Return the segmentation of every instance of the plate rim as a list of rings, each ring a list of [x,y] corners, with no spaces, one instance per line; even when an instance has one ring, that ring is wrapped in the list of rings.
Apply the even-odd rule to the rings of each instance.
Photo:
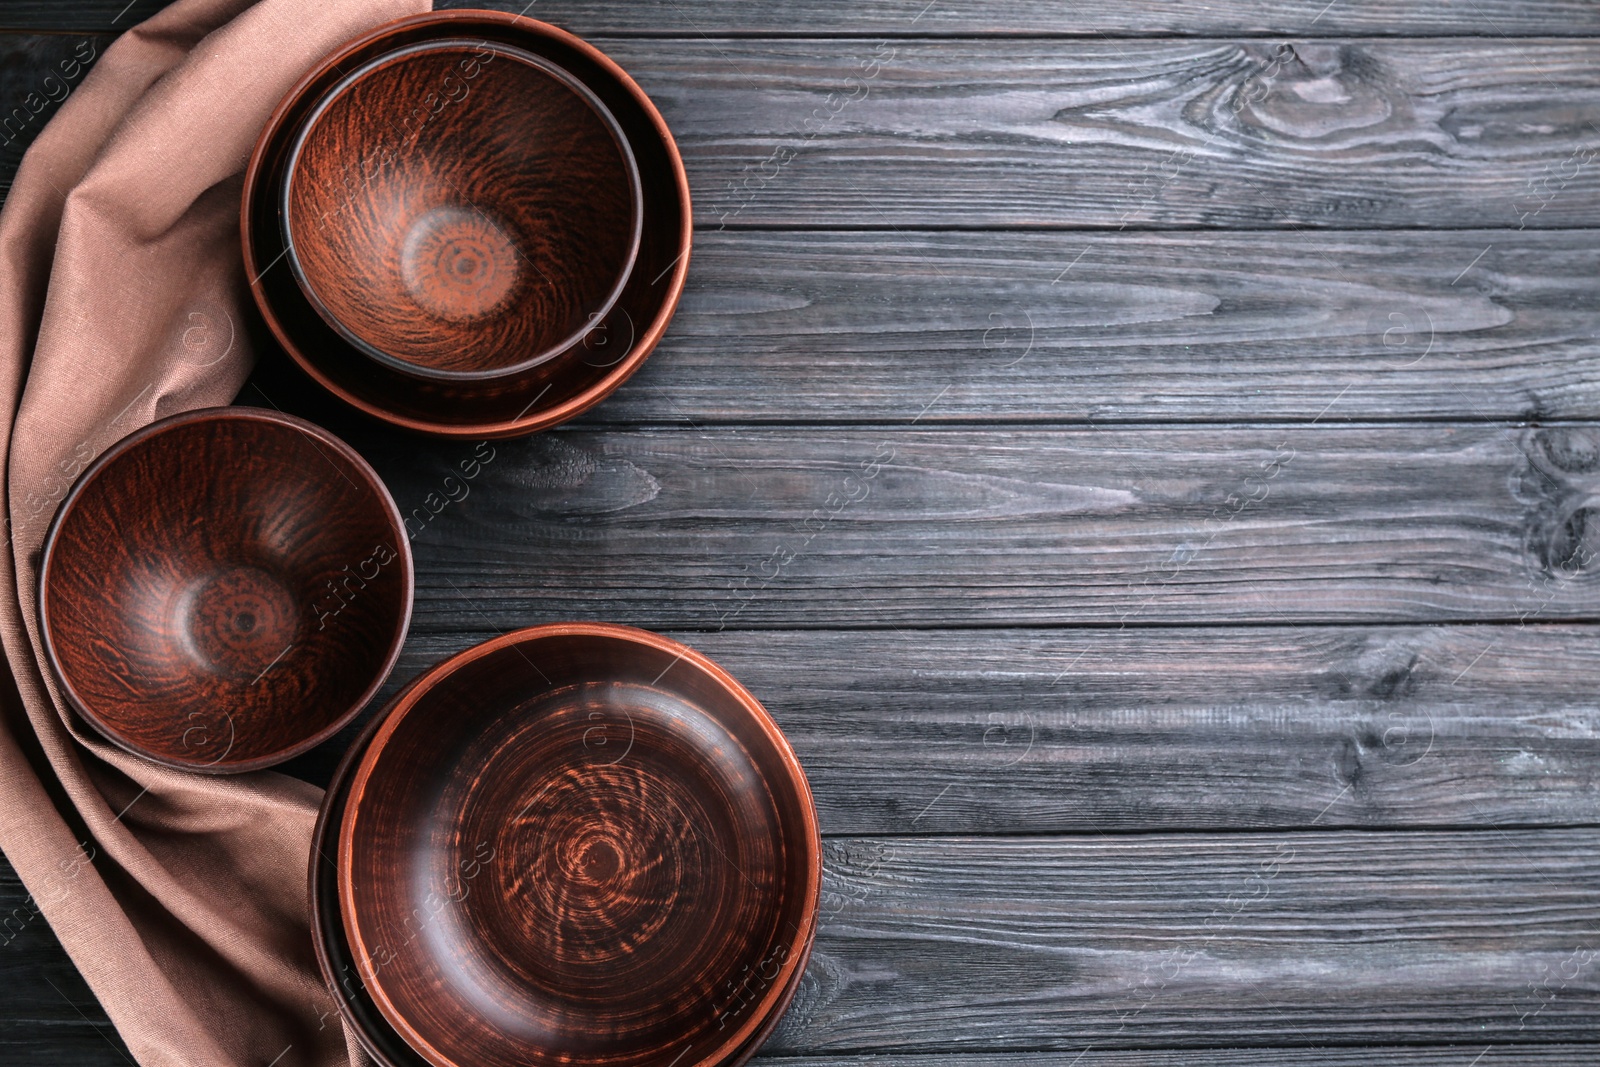
[[[523,628],[503,634],[450,656],[411,681],[384,711],[349,779],[340,829],[339,847],[335,860],[340,918],[358,976],[381,1014],[409,1045],[434,1067],[470,1067],[429,1043],[409,1022],[388,995],[379,976],[361,961],[369,956],[357,923],[352,869],[354,832],[361,808],[360,801],[387,744],[411,710],[443,679],[492,652],[552,637],[601,637],[641,644],[690,662],[702,669],[741,704],[776,749],[799,801],[807,856],[806,882],[802,898],[802,927],[783,943],[791,948],[778,974],[763,993],[759,1004],[728,1038],[707,1054],[678,1067],[718,1067],[738,1055],[766,1023],[773,1022],[797,989],[815,939],[820,901],[822,862],[820,830],[809,781],[787,738],[765,707],[738,680],[708,657],[685,644],[653,632],[620,624],[596,622],[558,622]]]

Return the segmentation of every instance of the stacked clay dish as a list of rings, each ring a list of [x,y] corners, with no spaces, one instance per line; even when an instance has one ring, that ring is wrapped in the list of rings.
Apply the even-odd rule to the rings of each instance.
[[[375,1059],[388,1067],[538,1065],[733,1067],[746,1061],[770,1033],[797,990],[815,933],[821,877],[820,841],[807,780],[781,732],[754,697],[711,661],[683,645],[644,631],[603,624],[555,624],[514,632],[465,651],[425,673],[396,698],[352,747],[325,797],[311,856],[311,904],[316,951],[341,1012]]]
[[[655,347],[676,308],[687,272],[692,226],[687,178],[674,141],[656,108],[628,75],[596,48],[551,25],[495,11],[434,12],[388,23],[334,51],[291,90],[264,127],[247,169],[241,213],[243,255],[252,295],[272,333],[303,372],[356,409],[397,426],[441,437],[512,437],[554,426],[600,402],[630,376]]]
[[[338,767],[315,828],[309,882],[314,949],[341,1016],[381,1067],[739,1067],[766,1041],[799,988],[817,928],[823,862],[810,786],[785,736],[755,697],[706,656],[655,633],[604,623],[566,623],[517,630],[456,654],[414,678],[371,722]],[[682,162],[659,113],[623,70],[587,43],[538,21],[490,11],[444,11],[391,22],[337,49],[297,84],[269,119],[247,168],[240,222],[250,290],[272,334],[309,377],[358,410],[396,426],[441,437],[512,437],[556,425],[601,401],[633,372],[658,342],[677,305],[688,267],[692,216]],[[237,407],[191,412],[150,425],[106,451],[69,492],[47,536],[41,563],[40,631],[58,689],[80,717],[120,747],[175,767],[210,772],[258,769],[302,752],[349,725],[392,670],[407,631],[415,586],[408,536],[383,482],[351,448],[294,416]]]

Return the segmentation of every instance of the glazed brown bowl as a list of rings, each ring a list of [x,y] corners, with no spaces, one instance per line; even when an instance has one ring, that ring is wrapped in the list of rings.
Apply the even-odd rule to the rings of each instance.
[[[754,698],[711,661],[674,641],[628,627],[562,623],[511,633],[459,654],[423,675],[391,706],[352,774],[339,830],[337,873],[341,922],[361,985],[385,1020],[427,1063],[440,1067],[522,1065],[720,1065],[753,1051],[792,994],[815,933],[821,866],[816,818],[805,776],[782,734]]]
[[[325,431],[296,417],[250,408],[211,408],[166,418],[120,441],[88,468],[65,498],[47,533],[40,566],[40,627],[44,649],[65,698],[92,727],[122,748],[173,767],[212,772],[250,771],[289,759],[328,738],[356,715],[388,676],[407,632],[412,603],[413,563],[400,514],[379,477],[353,450]]]
[[[337,1011],[378,1067],[430,1067],[429,1062],[406,1042],[381,1014],[351,953],[340,910],[338,870],[334,857],[338,855],[341,829],[351,775],[362,758],[373,735],[381,728],[386,714],[380,712],[349,747],[330,780],[314,827],[309,872],[309,909],[314,949],[321,973],[332,994]],[[772,1011],[741,1048],[722,1061],[721,1067],[740,1067],[758,1051],[777,1026],[802,983],[804,968],[796,968]]]
[[[333,394],[372,417],[424,434],[456,438],[515,437],[557,425],[596,405],[623,383],[655,348],[677,306],[688,270],[692,220],[687,180],[677,148],[658,111],[630,77],[594,47],[545,23],[497,12],[443,11],[397,20],[347,44],[323,61],[285,97],[264,128],[246,171],[240,222],[244,259],[253,297],[268,327],[297,366]],[[634,266],[614,306],[566,353],[514,373],[482,378],[420,376],[375,359],[337,332],[310,302],[289,265],[281,213],[287,165],[294,138],[320,100],[342,80],[345,72],[404,47],[443,40],[468,40],[521,50],[556,65],[592,92],[616,120],[634,156],[641,180],[642,206],[640,241]]]
[[[422,377],[484,379],[517,374],[570,350],[614,307],[634,264],[640,241],[643,208],[638,169],[625,136],[608,109],[587,87],[554,63],[520,48],[466,38],[416,42],[378,56],[350,72],[319,101],[291,143],[281,206],[290,265],[312,305],[330,326],[371,357]]]

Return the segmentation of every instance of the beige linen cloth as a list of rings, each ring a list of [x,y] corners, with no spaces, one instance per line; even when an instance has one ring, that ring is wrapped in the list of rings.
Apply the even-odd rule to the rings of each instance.
[[[161,768],[120,752],[71,722],[41,658],[35,611],[38,552],[54,509],[88,461],[126,434],[168,413],[231,401],[251,368],[237,222],[242,171],[257,134],[277,101],[313,63],[337,44],[389,19],[429,8],[425,0],[181,0],[113,42],[28,151],[0,215],[0,470],[5,471],[10,557],[0,568],[0,637],[9,671],[0,674],[0,844],[32,897],[5,928],[48,920],[142,1066],[224,1067],[360,1064],[365,1061],[339,1021],[311,954],[304,878],[319,789],[274,772],[214,778]]]

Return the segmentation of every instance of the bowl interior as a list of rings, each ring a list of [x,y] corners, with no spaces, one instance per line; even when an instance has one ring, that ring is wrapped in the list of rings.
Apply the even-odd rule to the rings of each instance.
[[[398,704],[358,769],[343,827],[340,880],[346,933],[383,1015],[435,1064],[656,1064],[682,1054],[681,1064],[718,1062],[747,1044],[791,986],[815,920],[817,848],[809,792],[785,742],[751,699],[701,658],[660,638],[642,641],[620,631],[556,633],[489,646]]]
[[[342,445],[287,417],[222,409],[156,425],[127,440],[87,473],[62,507],[47,548],[42,591],[46,637],[69,696],[90,721],[119,744],[167,763],[199,769],[240,769],[288,758],[336,730],[387,673],[409,621],[410,560],[394,506],[373,473]]]
[[[501,44],[448,39],[411,44],[371,60],[334,86],[304,124],[291,150],[283,204],[292,266],[313,303],[333,327],[370,355],[418,372],[445,375],[492,375],[539,363],[572,346],[614,306],[638,253],[643,202],[636,162],[615,119],[595,95],[562,69],[530,52]]]

